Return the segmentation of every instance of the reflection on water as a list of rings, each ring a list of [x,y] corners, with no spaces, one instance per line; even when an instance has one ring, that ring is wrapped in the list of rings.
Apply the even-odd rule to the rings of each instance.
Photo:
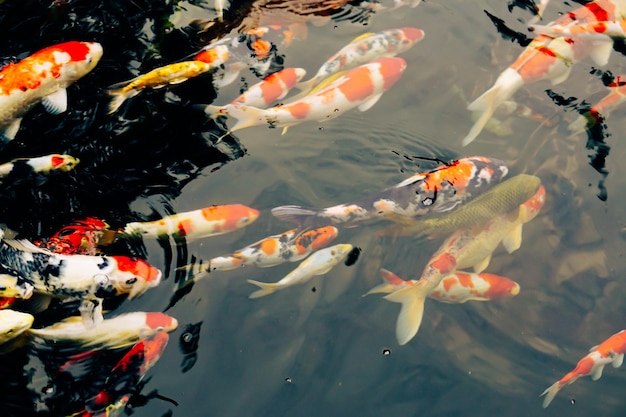
[[[5,62],[52,43],[72,38],[102,42],[105,52],[99,67],[69,91],[69,112],[52,117],[36,106],[28,115],[17,138],[2,150],[2,160],[58,152],[80,157],[81,164],[69,174],[2,183],[0,219],[26,239],[49,235],[70,221],[89,216],[105,218],[113,227],[215,204],[241,203],[261,210],[260,219],[242,231],[194,242],[157,241],[131,242],[121,250],[143,255],[167,274],[163,284],[136,300],[121,302],[116,311],[166,311],[180,321],[161,360],[147,373],[130,408],[135,416],[200,415],[272,416],[363,415],[533,415],[541,412],[540,393],[569,370],[592,347],[624,327],[624,233],[626,174],[620,161],[626,154],[619,140],[625,110],[617,107],[590,128],[573,134],[567,127],[607,94],[605,75],[623,72],[623,55],[614,51],[602,72],[588,59],[575,64],[568,79],[555,87],[545,80],[522,87],[512,98],[532,111],[495,114],[512,132],[504,137],[486,130],[466,149],[460,143],[474,123],[466,102],[477,98],[522,51],[531,14],[524,2],[498,2],[428,1],[418,7],[376,11],[348,1],[325,26],[308,25],[308,34],[277,54],[287,66],[302,66],[312,74],[327,57],[362,33],[412,25],[425,30],[426,38],[403,56],[408,66],[403,78],[367,112],[352,111],[326,123],[306,123],[290,128],[287,134],[260,126],[243,130],[215,144],[226,128],[192,108],[195,103],[227,103],[259,78],[245,70],[232,85],[215,89],[206,75],[169,89],[146,91],[109,117],[104,87],[188,56],[204,44],[241,26],[254,2],[232,2],[223,20],[199,34],[189,22],[214,18],[213,2],[106,2],[95,3],[67,2],[4,2],[0,4],[0,49]],[[421,331],[407,346],[397,347],[394,331],[399,305],[363,294],[380,282],[379,268],[388,268],[407,278],[415,278],[444,238],[424,239],[377,237],[381,222],[343,229],[336,240],[362,249],[357,263],[338,266],[325,276],[258,300],[247,299],[253,289],[245,279],[276,282],[294,268],[293,263],[260,269],[249,267],[214,274],[173,299],[179,277],[174,269],[193,260],[219,256],[291,227],[270,215],[271,208],[289,203],[321,208],[355,200],[447,161],[472,154],[505,159],[512,175],[524,173],[540,176],[549,196],[540,216],[525,226],[522,247],[511,255],[498,248],[487,271],[519,281],[522,290],[515,298],[448,306],[428,299]],[[102,387],[108,371],[125,352],[111,351],[83,363],[69,375],[57,372],[69,354],[44,355],[28,347],[5,354],[0,396],[7,415],[63,415],[75,411]],[[608,367],[599,381],[583,378],[562,390],[548,410],[556,416],[622,415],[624,372]],[[553,0],[543,19],[546,23],[580,5]],[[54,318],[76,307],[55,303]]]

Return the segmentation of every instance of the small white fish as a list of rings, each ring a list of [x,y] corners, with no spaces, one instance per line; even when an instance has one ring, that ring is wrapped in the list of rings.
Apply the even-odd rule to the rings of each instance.
[[[0,310],[0,344],[8,342],[21,334],[32,326],[34,318],[31,314],[19,312],[8,309],[6,310]]]
[[[305,283],[313,277],[325,274],[346,257],[353,248],[352,244],[338,244],[315,252],[295,269],[279,281],[275,283],[265,283],[249,279],[246,281],[262,288],[250,294],[249,298],[253,299],[262,297],[291,286]]]

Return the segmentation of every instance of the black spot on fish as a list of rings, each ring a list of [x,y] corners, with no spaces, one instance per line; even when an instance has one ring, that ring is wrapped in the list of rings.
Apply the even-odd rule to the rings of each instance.
[[[354,247],[347,255],[345,260],[344,263],[346,266],[351,266],[355,264],[359,257],[361,252],[361,248],[357,247]]]
[[[109,261],[108,258],[104,257],[101,257],[101,262],[97,264],[97,267],[101,270],[107,269],[109,265]]]

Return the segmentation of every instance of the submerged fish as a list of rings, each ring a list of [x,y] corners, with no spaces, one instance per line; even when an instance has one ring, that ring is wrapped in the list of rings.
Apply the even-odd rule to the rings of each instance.
[[[321,228],[306,230],[292,229],[277,235],[270,236],[236,251],[229,255],[212,258],[206,265],[200,265],[200,272],[193,275],[195,281],[210,272],[231,270],[244,266],[269,267],[288,262],[296,262],[306,257],[312,252],[328,245],[338,235],[338,230],[332,226],[326,226]]]
[[[184,237],[188,240],[210,237],[235,231],[252,223],[258,218],[259,214],[258,210],[239,204],[211,206],[187,212],[183,212],[165,217],[159,220],[147,222],[136,222],[128,223],[125,227],[123,233],[127,235],[137,235],[155,238],[162,236]]]
[[[542,80],[549,80],[555,85],[567,79],[573,65],[589,55],[597,65],[606,65],[612,50],[612,42],[591,42],[585,39],[560,37],[556,38],[545,35],[538,35],[525,49],[515,62],[502,72],[492,87],[475,100],[468,106],[469,110],[482,112],[481,116],[476,122],[462,142],[463,146],[468,145],[478,136],[496,108],[511,98],[519,88],[526,84]],[[551,24],[569,24],[574,21],[580,23],[590,23],[615,18],[622,15],[626,10],[626,0],[596,0],[565,14]]]
[[[543,408],[547,408],[559,391],[565,386],[571,384],[581,377],[590,375],[592,380],[597,380],[601,377],[605,365],[610,364],[615,368],[621,367],[626,351],[626,330],[622,330],[604,341],[600,344],[590,349],[589,353],[577,363],[575,369],[569,372],[558,381],[546,389],[540,396],[545,396],[543,403]]]
[[[54,253],[59,253],[69,255],[73,254],[92,255],[96,255],[100,253],[98,246],[104,233],[109,230],[109,225],[105,222],[99,219],[92,217],[88,217],[82,220],[77,220],[63,227],[47,240],[33,242],[38,246],[43,247]]]
[[[163,313],[157,312],[132,312],[105,319],[98,325],[88,329],[83,325],[82,318],[78,316],[69,317],[50,326],[42,328],[29,330],[29,334],[34,337],[37,343],[53,346],[68,345],[80,346],[80,348],[115,349],[126,347],[136,343],[141,339],[162,331],[169,332],[175,330],[178,324],[176,319]]]
[[[567,37],[597,40],[604,40],[616,38],[620,39],[626,37],[626,19],[622,19],[611,21],[599,21],[588,23],[578,23],[574,22],[566,25],[532,25],[528,28],[537,33],[554,37]]]
[[[534,196],[513,212],[495,217],[486,224],[459,230],[447,239],[430,259],[418,280],[409,281],[412,285],[395,291],[383,298],[402,305],[396,325],[396,336],[399,344],[403,345],[409,342],[416,334],[422,321],[425,299],[441,282],[445,276],[458,270],[473,266],[476,273],[482,272],[489,264],[492,254],[499,244],[503,244],[509,253],[519,248],[521,244],[521,233],[523,224],[533,219],[538,213],[545,201],[545,188],[541,185]]]
[[[467,199],[474,197],[495,185],[509,172],[503,161],[478,156],[459,159],[429,172],[412,176],[398,184],[373,195],[362,198],[352,203],[342,204],[322,209],[308,208],[297,206],[282,206],[272,209],[272,214],[279,219],[304,225],[324,223],[340,224],[357,222],[379,218],[388,218],[397,219],[401,217],[409,218],[450,211]]]
[[[0,310],[0,344],[10,341],[24,332],[32,326],[34,318],[31,314],[20,312],[8,309]]]
[[[112,98],[109,107],[109,113],[113,113],[128,99],[135,96],[145,89],[156,89],[185,82],[189,79],[207,72],[215,68],[223,63],[207,63],[199,60],[176,63],[157,68],[147,73],[134,78],[132,80],[110,86],[107,92]]]
[[[438,217],[419,221],[410,219],[406,221],[400,221],[395,225],[386,228],[377,234],[381,235],[408,236],[433,236],[446,235],[463,228],[480,224],[484,224],[494,217],[511,212],[533,196],[541,185],[541,180],[536,176],[521,174],[503,181],[455,210]]]
[[[584,130],[585,128],[589,128],[609,116],[610,112],[621,104],[626,101],[626,76],[622,75],[616,77],[614,81],[608,85],[610,93],[604,97],[588,111],[583,114],[569,126],[569,130],[574,133]]]
[[[344,259],[353,248],[351,244],[339,244],[316,251],[310,257],[305,260],[295,269],[279,281],[275,283],[265,283],[249,279],[248,282],[262,288],[250,294],[249,298],[253,299],[265,296],[294,285],[304,284],[314,276],[323,275],[330,271],[331,269]]]
[[[385,30],[377,33],[367,33],[356,38],[332,56],[322,65],[314,76],[310,79],[297,85],[295,87],[303,91],[299,97],[310,91],[317,85],[325,79],[336,73],[364,64],[378,58],[385,56],[393,56],[406,51],[424,38],[424,33],[421,29],[409,27]]]
[[[69,155],[53,154],[31,158],[23,158],[15,159],[8,163],[0,164],[0,178],[12,175],[16,175],[29,176],[35,173],[47,174],[54,171],[67,172],[73,170],[80,161],[76,158]]]
[[[50,113],[59,114],[67,110],[67,87],[93,70],[103,54],[102,46],[94,42],[84,42],[70,41],[45,48],[16,63],[11,63],[0,69],[0,130],[3,134],[5,139],[12,140],[18,132],[23,115],[40,101]]]
[[[380,98],[382,94],[396,83],[406,68],[406,63],[403,59],[395,57],[385,57],[355,68],[321,88],[298,100],[266,109],[260,109],[252,106],[236,105],[228,105],[222,108],[221,114],[234,117],[238,120],[228,133],[252,126],[265,125],[273,128],[282,127],[284,134],[288,127],[307,121],[323,122],[337,117],[349,110],[357,108],[361,111],[365,111],[372,107]],[[205,112],[211,114],[215,107],[205,107]]]

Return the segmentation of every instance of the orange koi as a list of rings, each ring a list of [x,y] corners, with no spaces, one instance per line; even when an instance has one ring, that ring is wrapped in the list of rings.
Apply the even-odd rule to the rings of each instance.
[[[259,211],[255,209],[239,204],[230,204],[228,205],[212,206],[197,210],[175,214],[155,221],[145,222],[136,222],[128,223],[125,227],[123,233],[127,235],[137,235],[155,238],[162,236],[184,237],[189,240],[214,236],[232,232],[253,223],[259,217]]]
[[[23,115],[37,103],[41,102],[49,113],[58,114],[67,110],[67,95],[66,88],[90,72],[99,61],[103,53],[102,45],[94,42],[82,42],[72,41],[51,46],[43,49],[16,63],[11,63],[0,69],[0,130],[6,140],[12,140],[18,132]]]
[[[602,375],[604,367],[609,363],[615,368],[621,367],[626,351],[626,330],[622,330],[604,341],[600,344],[590,349],[590,353],[581,359],[577,364],[575,369],[569,372],[558,381],[546,389],[540,396],[545,396],[542,407],[547,408],[559,391],[565,386],[574,383],[578,378],[589,375],[593,381],[598,380]]]
[[[44,247],[53,253],[72,254],[95,255],[99,253],[98,244],[104,232],[109,229],[109,225],[105,222],[99,219],[91,217],[85,218],[87,219],[75,221],[63,227],[46,241],[38,241],[34,242],[37,246]]]
[[[579,132],[594,125],[604,118],[608,117],[611,111],[626,101],[626,76],[622,75],[623,76],[617,76],[613,82],[608,85],[610,93],[603,98],[587,112],[583,114],[572,123],[570,124],[569,129],[572,132]]]

